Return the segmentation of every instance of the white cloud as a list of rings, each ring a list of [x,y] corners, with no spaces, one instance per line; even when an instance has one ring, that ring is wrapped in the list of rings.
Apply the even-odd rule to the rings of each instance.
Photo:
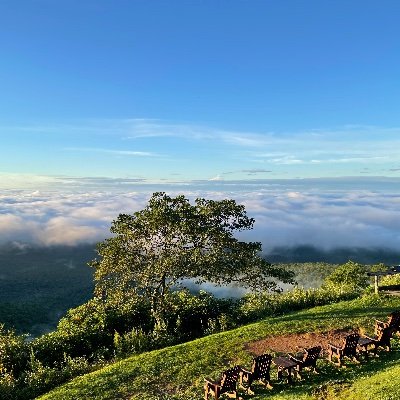
[[[101,153],[111,154],[121,156],[127,156],[148,157],[159,157],[160,155],[156,153],[143,151],[123,150],[95,148],[86,148],[72,147],[70,148],[65,148],[65,150],[70,151],[88,152]]]
[[[17,241],[21,242],[25,241],[40,245],[66,244],[71,245],[83,242],[90,243],[101,240],[108,236],[111,222],[121,212],[130,213],[142,208],[145,204],[149,195],[132,193],[118,194],[94,192],[88,193],[73,193],[29,192],[11,191],[6,195],[0,196],[0,242]]]
[[[169,187],[170,196],[185,194],[192,200],[197,197],[203,197],[215,199],[233,198],[246,206],[247,213],[256,220],[253,231],[240,234],[247,240],[262,241],[265,252],[276,246],[286,246],[308,244],[326,248],[355,246],[360,247],[385,247],[398,249],[400,241],[400,195],[394,191],[358,188],[350,183],[351,190],[335,189],[335,182],[325,189],[317,188],[316,182],[309,186],[293,181],[271,184],[270,180],[266,185],[251,181],[246,187],[241,182],[236,185],[222,181],[214,181],[197,184]],[[100,191],[73,193],[30,191],[5,191],[0,196],[0,243],[13,241],[24,242],[31,242],[42,245],[87,243],[99,241],[108,236],[111,223],[120,213],[132,213],[143,208],[155,187],[151,190],[126,192]]]
[[[219,175],[218,175],[214,177],[209,179],[209,181],[220,181],[224,179]]]

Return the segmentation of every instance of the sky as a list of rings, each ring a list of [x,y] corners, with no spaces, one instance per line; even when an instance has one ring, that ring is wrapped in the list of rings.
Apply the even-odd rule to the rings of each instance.
[[[241,0],[113,0],[0,0],[0,241],[25,239],[44,244],[102,238],[112,218],[129,203],[136,211],[155,190],[212,197],[230,196],[247,205],[259,218],[258,238],[272,226],[279,231],[272,241],[294,243],[316,241],[327,247],[343,242],[370,245],[378,234],[380,245],[398,246],[400,237],[393,223],[398,220],[400,170],[400,24],[400,5],[399,1]],[[350,220],[361,236],[343,233]],[[325,238],[318,220],[328,227]],[[99,204],[105,204],[108,211],[102,216]],[[284,215],[293,219],[286,226]],[[133,203],[123,201],[128,194]]]

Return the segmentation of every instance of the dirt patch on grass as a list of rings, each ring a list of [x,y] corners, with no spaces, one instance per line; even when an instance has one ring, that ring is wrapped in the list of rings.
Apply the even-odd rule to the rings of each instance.
[[[267,352],[273,352],[282,354],[289,353],[295,353],[300,352],[305,348],[313,347],[318,345],[322,347],[324,353],[326,354],[328,347],[328,342],[336,345],[340,345],[346,335],[353,331],[343,330],[333,330],[325,332],[317,332],[285,335],[270,337],[260,340],[254,342],[250,342],[246,345],[246,349],[256,356]]]

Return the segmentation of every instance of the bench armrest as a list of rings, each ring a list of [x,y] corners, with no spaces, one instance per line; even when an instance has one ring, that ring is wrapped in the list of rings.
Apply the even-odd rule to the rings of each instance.
[[[302,364],[303,362],[303,361],[290,354],[288,355],[289,359],[290,359],[295,362],[299,364]]]
[[[364,337],[375,342],[376,340],[377,342],[377,339],[369,336],[368,335],[364,335]]]
[[[246,369],[241,367],[241,373],[244,374],[248,374],[246,375],[252,374],[252,371]]]

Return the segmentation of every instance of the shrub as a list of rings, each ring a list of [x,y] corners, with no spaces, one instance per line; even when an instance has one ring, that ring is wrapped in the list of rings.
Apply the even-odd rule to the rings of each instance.
[[[73,358],[84,357],[92,362],[102,358],[109,358],[113,356],[114,331],[124,334],[134,329],[149,329],[149,313],[142,305],[133,299],[131,303],[120,304],[105,302],[95,298],[76,308],[69,310],[66,316],[60,320],[56,331],[44,335],[36,339],[32,343],[35,355],[39,359],[47,366],[61,365],[66,355]]]
[[[323,286],[328,289],[332,291],[337,291],[341,294],[347,292],[360,292],[364,289],[369,285],[369,279],[367,275],[367,268],[363,265],[350,261],[336,268],[325,280]]]
[[[201,290],[197,295],[191,294],[187,289],[183,289],[170,294],[168,301],[168,307],[169,311],[168,320],[168,333],[173,336],[179,341],[184,341],[200,337],[211,332],[226,330],[236,326],[237,301],[230,299],[218,299],[211,294]],[[215,324],[219,327],[210,329],[210,324],[214,326]]]
[[[132,354],[139,353],[153,349],[155,345],[154,339],[151,334],[145,333],[140,329],[133,329],[133,330],[122,335],[115,331],[114,338],[114,353],[117,358],[122,358]]]
[[[13,375],[7,372],[2,372],[0,375],[0,398],[6,400],[11,400],[15,398],[16,381]]]
[[[5,329],[4,325],[0,324],[0,372],[1,376],[12,376],[16,378],[24,371],[29,360],[29,347],[26,341],[26,336],[22,335],[17,335],[14,330]],[[8,379],[6,379],[7,383]]]
[[[400,274],[395,274],[397,275],[391,275],[383,276],[380,280],[380,285],[383,286],[391,286],[400,285]]]
[[[358,292],[353,291],[343,292],[333,291],[328,287],[324,287],[319,289],[308,289],[296,288],[291,291],[283,293],[270,293],[266,292],[246,295],[242,300],[239,308],[242,315],[242,320],[247,322],[252,321],[270,316],[279,315],[284,313],[302,309],[331,303],[353,298],[357,296]]]

